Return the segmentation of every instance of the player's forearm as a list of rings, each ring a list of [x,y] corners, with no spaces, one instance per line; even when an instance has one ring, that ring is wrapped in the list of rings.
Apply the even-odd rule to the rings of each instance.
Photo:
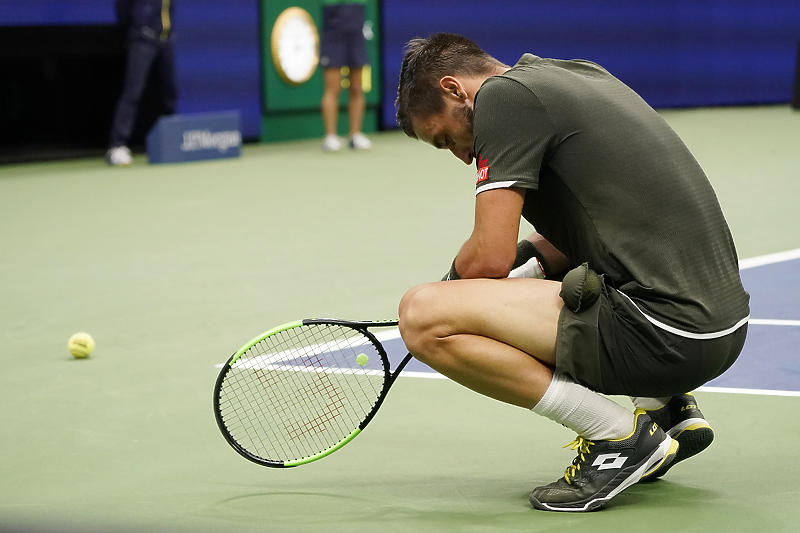
[[[517,245],[515,259],[508,253],[504,253],[508,247],[489,247],[474,235],[463,245],[450,270],[443,280],[454,279],[487,278],[519,277],[552,278],[572,267],[572,261],[538,233],[534,233]],[[495,250],[490,254],[485,253],[488,248]]]
[[[515,249],[512,245],[499,250],[495,249],[491,253],[487,252],[488,246],[474,236],[464,243],[455,260],[455,268],[459,276],[463,279],[486,278],[504,278],[508,276],[515,258]]]

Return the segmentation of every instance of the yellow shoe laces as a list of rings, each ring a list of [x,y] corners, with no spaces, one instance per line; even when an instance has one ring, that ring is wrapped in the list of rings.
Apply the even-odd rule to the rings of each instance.
[[[573,461],[571,465],[565,471],[564,477],[567,482],[571,484],[570,477],[574,478],[576,473],[580,470],[580,466],[585,460],[585,454],[589,454],[589,446],[594,445],[594,442],[588,440],[578,435],[574,441],[562,447],[565,448],[569,447],[573,450],[578,450],[578,456]]]

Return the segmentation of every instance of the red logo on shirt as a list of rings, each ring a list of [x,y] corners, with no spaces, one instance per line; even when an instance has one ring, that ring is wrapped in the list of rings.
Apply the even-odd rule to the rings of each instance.
[[[483,157],[479,153],[478,159],[477,184],[488,179],[488,175],[489,167],[488,159]]]

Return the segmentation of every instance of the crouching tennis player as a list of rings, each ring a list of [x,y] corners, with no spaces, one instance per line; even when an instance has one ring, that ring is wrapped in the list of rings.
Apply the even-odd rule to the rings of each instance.
[[[514,67],[502,64],[463,36],[437,34],[408,43],[402,65],[397,103],[397,121],[407,135],[448,151],[468,165],[476,162],[477,179],[474,229],[456,256],[445,281],[414,287],[400,302],[400,332],[411,354],[455,381],[481,394],[533,411],[575,431],[576,457],[559,480],[531,491],[530,502],[537,509],[556,511],[596,510],[633,483],[665,475],[669,468],[707,448],[715,435],[689,392],[723,373],[736,360],[746,338],[750,296],[742,287],[733,240],[714,192],[703,171],[677,134],[632,90],[597,64],[581,60],[561,61],[524,54]],[[534,226],[536,234],[517,244],[521,216]],[[597,393],[631,396],[634,412]]]

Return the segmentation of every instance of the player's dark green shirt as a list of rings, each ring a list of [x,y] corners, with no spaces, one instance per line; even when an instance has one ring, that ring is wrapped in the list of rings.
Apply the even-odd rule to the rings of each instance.
[[[524,218],[577,265],[587,261],[592,269],[605,274],[614,287],[630,298],[654,324],[692,336],[716,336],[742,323],[749,316],[749,296],[742,287],[734,244],[715,193],[700,166],[673,129],[632,90],[595,63],[578,60],[566,61],[546,59],[527,54],[506,74],[489,78],[477,93],[474,108],[474,130],[478,169],[477,194],[498,187],[521,187],[527,189],[523,211]]]

